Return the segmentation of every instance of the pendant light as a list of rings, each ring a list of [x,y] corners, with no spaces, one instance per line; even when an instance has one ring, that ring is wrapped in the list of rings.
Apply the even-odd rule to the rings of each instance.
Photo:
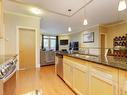
[[[127,0],[120,0],[119,3],[118,7],[118,11],[122,11],[126,9],[127,8],[126,1]]]
[[[88,23],[87,19],[84,19],[83,24],[83,25],[87,25]]]
[[[86,9],[84,7],[84,18],[83,25],[87,25],[88,23],[87,19],[86,18]]]
[[[68,32],[71,32],[72,30],[70,24],[70,22],[69,23]],[[69,17],[69,19],[71,14],[69,13],[71,13],[71,9],[68,9]],[[70,21],[70,19],[68,20]]]
[[[68,31],[71,32],[72,31],[71,27],[68,27]]]

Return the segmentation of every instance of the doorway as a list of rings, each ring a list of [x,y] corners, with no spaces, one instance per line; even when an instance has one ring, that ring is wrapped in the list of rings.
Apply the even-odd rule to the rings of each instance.
[[[101,54],[102,56],[105,55],[105,43],[106,39],[105,41],[106,37],[105,34],[101,34]]]
[[[21,70],[35,68],[36,64],[36,30],[32,29],[23,28],[19,28],[18,32],[19,30],[19,69]]]

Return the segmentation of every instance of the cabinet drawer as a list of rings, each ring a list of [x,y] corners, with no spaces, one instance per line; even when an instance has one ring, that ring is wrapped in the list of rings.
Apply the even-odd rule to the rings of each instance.
[[[83,72],[87,72],[88,70],[88,66],[87,65],[83,65],[75,62],[73,65],[73,67]]]
[[[96,73],[96,74],[108,79],[112,80],[116,82],[118,82],[118,69],[113,68],[105,66],[99,65],[94,63],[89,67],[91,67],[90,72],[95,73]]]

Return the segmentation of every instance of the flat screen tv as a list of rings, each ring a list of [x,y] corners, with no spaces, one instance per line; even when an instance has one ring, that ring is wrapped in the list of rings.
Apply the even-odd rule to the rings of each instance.
[[[68,45],[68,40],[60,40],[60,45]]]

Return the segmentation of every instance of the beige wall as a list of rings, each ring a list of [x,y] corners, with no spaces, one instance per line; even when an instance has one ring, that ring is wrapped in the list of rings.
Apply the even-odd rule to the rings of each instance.
[[[113,38],[115,38],[117,36],[122,36],[126,34],[127,34],[127,23],[122,23],[124,24],[119,24],[111,26],[108,27],[107,30],[108,28],[107,33],[107,48],[113,48]]]
[[[19,26],[28,27],[36,28],[37,30],[37,50],[38,56],[37,54],[38,59],[37,62],[38,60],[38,65],[39,67],[40,55],[40,18],[36,17],[32,17],[23,15],[8,13],[5,13],[5,39],[6,37],[5,46],[5,54],[16,54],[18,53],[17,48],[17,37],[16,33],[17,35],[16,31],[17,32],[16,28]]]

